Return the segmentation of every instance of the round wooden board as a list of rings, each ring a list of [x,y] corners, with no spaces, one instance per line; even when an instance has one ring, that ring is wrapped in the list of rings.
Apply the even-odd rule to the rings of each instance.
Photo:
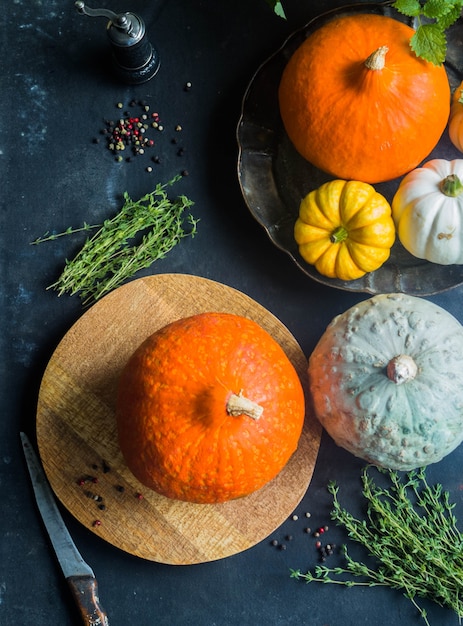
[[[311,479],[320,443],[321,427],[314,417],[307,414],[299,446],[287,465],[274,480],[256,493],[235,501],[215,505],[187,503],[169,499],[143,487],[129,471],[119,450],[114,416],[117,381],[121,370],[131,354],[146,337],[176,319],[206,311],[229,312],[245,316],[257,322],[279,342],[294,365],[307,392],[306,358],[288,329],[271,313],[243,293],[213,281],[189,275],[165,274],[135,280],[109,294],[87,311],[67,333],[56,349],[45,371],[39,393],[37,413],[37,434],[39,450],[47,476],[56,495],[62,503],[80,522],[111,544],[131,554],[157,562],[182,565],[213,561],[241,552],[264,539],[283,523],[304,496]]]

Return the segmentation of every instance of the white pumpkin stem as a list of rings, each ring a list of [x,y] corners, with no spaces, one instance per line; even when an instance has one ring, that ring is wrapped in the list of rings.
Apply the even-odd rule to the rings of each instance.
[[[387,375],[390,380],[396,384],[402,384],[414,379],[418,371],[417,366],[413,358],[407,355],[401,354],[390,360],[387,366]]]
[[[365,67],[370,70],[382,70],[385,65],[385,58],[387,53],[389,49],[387,46],[381,46],[376,50],[366,59],[365,63]]]
[[[257,421],[261,416],[263,412],[263,407],[243,396],[241,390],[238,394],[232,393],[228,399],[226,409],[228,414],[237,417],[235,416],[245,415]]]
[[[456,197],[463,193],[463,185],[459,178],[456,174],[450,174],[444,179],[440,182],[439,187],[440,191],[445,195],[449,197]]]

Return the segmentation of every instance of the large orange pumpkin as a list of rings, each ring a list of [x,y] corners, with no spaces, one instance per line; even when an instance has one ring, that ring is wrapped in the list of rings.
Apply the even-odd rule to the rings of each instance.
[[[255,322],[240,316],[224,313],[205,313],[181,319],[164,327],[145,340],[128,361],[120,378],[116,410],[119,442],[128,467],[141,483],[167,497],[196,503],[217,503],[247,495],[261,488],[281,471],[295,450],[301,434],[305,411],[305,401],[301,383],[293,366],[279,344]]]
[[[313,32],[295,52],[284,69],[279,87],[279,102],[282,121],[292,143],[303,157],[322,170],[338,178],[374,183],[396,178],[415,168],[436,146],[446,126],[450,107],[450,88],[445,69],[417,57],[410,48],[410,39],[415,30],[401,22],[385,16],[370,14],[337,17]]]

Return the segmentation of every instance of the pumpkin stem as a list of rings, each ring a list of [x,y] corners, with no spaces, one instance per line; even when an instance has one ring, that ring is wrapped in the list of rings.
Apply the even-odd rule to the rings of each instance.
[[[341,225],[338,227],[331,233],[330,238],[331,243],[335,244],[336,243],[340,243],[345,240],[348,236],[348,232],[345,228],[345,227]]]
[[[451,197],[456,197],[460,195],[463,191],[463,185],[459,178],[456,174],[450,174],[444,179],[440,182],[439,187],[440,191],[445,195]]]
[[[369,56],[364,63],[366,68],[370,70],[382,70],[385,65],[385,60],[386,54],[389,49],[387,46],[381,46],[376,50],[372,53]]]
[[[260,418],[263,412],[263,407],[243,396],[241,390],[238,395],[233,393],[229,397],[227,402],[226,409],[228,414],[234,416],[246,415],[251,418],[257,420]]]
[[[417,366],[413,358],[407,355],[401,354],[390,360],[387,366],[387,376],[394,383],[399,385],[414,379],[418,371]]]

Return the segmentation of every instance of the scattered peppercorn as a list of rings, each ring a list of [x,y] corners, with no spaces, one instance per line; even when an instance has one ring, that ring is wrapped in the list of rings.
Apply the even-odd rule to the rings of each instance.
[[[275,539],[274,538],[271,542],[272,547],[273,546],[277,546],[278,545],[278,541]]]
[[[139,493],[138,491],[135,495],[135,496],[138,500],[142,500],[143,498],[143,494]]]
[[[299,515],[294,514],[291,519],[294,521],[297,521],[299,519],[298,516]]]
[[[101,526],[101,522],[98,518],[96,521],[95,519],[92,525],[95,527]]]
[[[122,493],[126,490],[125,489],[122,485],[117,485],[116,488],[117,491],[121,493]]]

